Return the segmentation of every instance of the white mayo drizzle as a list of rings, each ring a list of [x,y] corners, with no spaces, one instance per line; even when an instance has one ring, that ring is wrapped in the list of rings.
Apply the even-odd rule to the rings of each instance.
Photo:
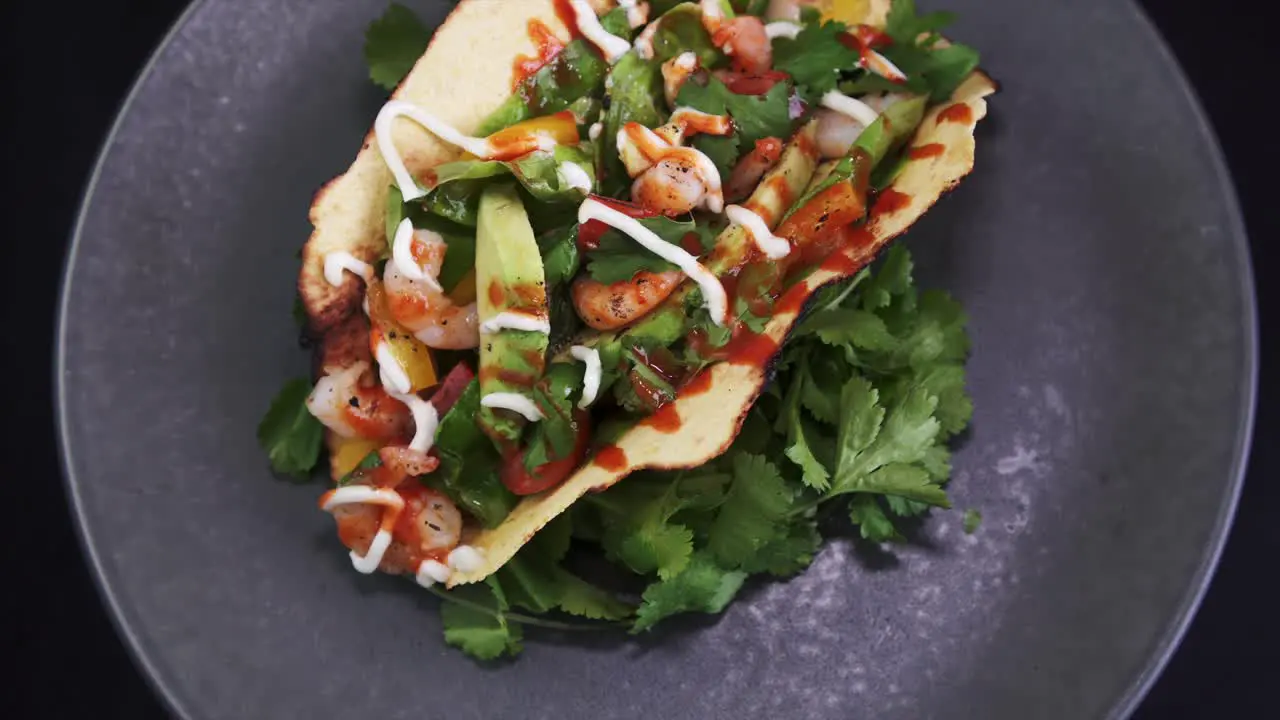
[[[676,265],[698,284],[701,289],[707,307],[714,322],[718,325],[724,325],[727,305],[727,296],[724,287],[716,277],[698,262],[696,258],[679,246],[668,243],[634,219],[596,200],[588,198],[579,208],[577,221],[581,224],[593,220],[602,222],[628,235],[640,244],[663,259]]]
[[[392,245],[392,259],[400,273],[411,280],[421,281],[436,292],[443,292],[436,278],[425,272],[414,258],[412,252],[412,244],[416,233],[422,233],[431,242],[438,242],[443,243],[443,237],[433,231],[424,229],[415,231],[410,219],[405,218],[397,228]]]
[[[393,397],[406,405],[409,409],[413,417],[415,425],[415,433],[408,446],[412,450],[424,453],[428,452],[433,446],[439,422],[439,414],[434,404],[411,393],[407,394],[393,393]]]
[[[376,346],[375,357],[378,363],[381,383],[388,391],[399,394],[408,394],[411,390],[411,381],[406,371],[395,358],[388,343],[382,341]]]
[[[483,551],[468,545],[462,544],[454,548],[449,554],[447,560],[448,567],[453,570],[464,573],[471,573],[477,571],[482,567],[484,558]]]
[[[395,490],[365,486],[348,486],[328,491],[321,499],[321,509],[330,512],[338,506],[350,504],[368,504],[385,506],[380,528],[371,543],[367,553],[363,556],[351,550],[350,557],[354,568],[365,575],[374,572],[381,562],[386,551],[390,545],[392,538],[390,529],[395,523],[404,506],[403,498]]]
[[[704,24],[707,25],[710,20],[710,24],[709,31],[718,26],[724,19],[723,9],[720,4],[720,0],[699,0]]]
[[[906,74],[886,57],[875,50],[868,49],[873,61],[862,63],[869,69],[885,78],[892,80],[899,81],[906,79]]]
[[[412,120],[441,139],[481,158],[486,158],[493,154],[493,148],[487,140],[468,136],[419,107],[401,100],[390,100],[380,111],[375,122],[375,132],[380,152],[392,173],[405,201],[417,199],[425,195],[426,191],[419,187],[407,169],[393,142],[391,131],[394,120],[402,116]]]
[[[423,587],[430,587],[437,582],[442,583],[447,582],[451,574],[449,567],[433,559],[425,559],[419,565],[415,579],[418,584]]]
[[[785,239],[774,235],[760,216],[753,211],[745,207],[737,205],[730,205],[725,208],[725,215],[730,222],[740,225],[750,234],[759,249],[770,259],[777,259],[788,255],[791,250],[791,244]]]
[[[625,9],[628,22],[633,29],[645,24],[647,20],[649,8],[648,4],[643,2],[637,3],[637,0],[618,0],[617,5]]]
[[[485,321],[480,324],[480,334],[485,335],[491,335],[506,329],[534,332],[550,335],[549,321],[544,318],[525,313],[503,311]]]
[[[584,383],[582,395],[578,403],[578,408],[585,409],[595,401],[598,393],[602,375],[602,367],[599,352],[596,348],[579,345],[570,347],[570,353],[572,357],[585,363]]]
[[[511,410],[521,415],[531,422],[535,422],[545,418],[536,405],[528,398],[517,393],[507,392],[498,392],[486,395],[481,398],[481,405],[490,408]]]
[[[586,0],[569,0],[570,4],[574,11],[579,31],[600,49],[609,63],[615,63],[632,47],[629,42],[608,32],[604,29],[594,11]]]
[[[590,194],[592,190],[592,183],[590,175],[577,164],[572,162],[565,161],[560,163],[557,168],[557,175],[562,184],[579,190],[586,194]]]
[[[765,24],[765,31],[768,38],[773,39],[781,37],[793,39],[799,34],[802,28],[799,24],[793,22],[783,21],[777,21]]]
[[[603,130],[603,126],[601,122],[595,122],[589,127],[588,132],[589,139],[593,141],[598,140]]]
[[[879,115],[873,108],[860,100],[845,95],[833,90],[825,93],[821,99],[821,104],[825,107],[850,117],[865,126],[869,126],[876,121]]]
[[[643,29],[634,42],[633,46],[642,59],[649,60],[653,58],[655,53],[653,44],[656,32],[659,28],[659,21],[656,20]]]
[[[326,255],[324,261],[324,277],[329,284],[335,287],[341,286],[344,281],[343,271],[349,271],[361,277],[367,283],[373,276],[374,271],[371,265],[344,251],[337,251]]]

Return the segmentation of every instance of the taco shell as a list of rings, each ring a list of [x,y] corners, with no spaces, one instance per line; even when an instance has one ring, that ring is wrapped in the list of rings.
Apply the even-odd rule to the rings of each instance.
[[[768,366],[721,363],[708,368],[710,390],[678,397],[668,408],[681,419],[681,430],[670,435],[641,423],[615,442],[627,459],[621,467],[607,469],[590,462],[554,490],[525,498],[499,527],[467,534],[463,541],[482,551],[484,563],[470,572],[453,572],[449,587],[482,580],[502,566],[539,530],[587,492],[604,490],[636,470],[689,468],[701,465],[727,450],[767,378]],[[319,341],[316,370],[368,359],[367,342],[357,329],[368,326],[360,309],[365,285],[350,273],[337,288],[323,278],[324,257],[331,252],[345,251],[371,264],[387,253],[385,226],[387,191],[393,181],[371,129],[350,169],[319,189],[309,213],[314,230],[304,246],[297,288],[307,314],[309,332]],[[566,42],[570,34],[555,12],[554,0],[503,0],[500,13],[485,0],[462,0],[432,37],[430,45],[392,97],[420,105],[464,133],[471,133],[511,95],[516,56],[537,54],[527,30],[530,19],[538,18]],[[840,270],[815,270],[804,282],[806,297],[824,285],[849,276],[871,261],[880,249],[912,224],[974,168],[974,127],[986,114],[985,97],[995,91],[995,84],[982,72],[974,72],[947,101],[930,108],[910,144],[942,144],[941,154],[909,162],[890,187],[910,198],[888,212],[874,214],[866,226],[870,239]],[[462,152],[411,122],[396,123],[394,141],[411,173],[420,176],[435,165],[457,159]],[[780,344],[797,320],[798,310],[773,316],[764,332]],[[330,433],[326,438],[335,480],[354,454]],[[868,24],[883,25],[890,0],[872,0],[855,3]],[[590,0],[597,11],[615,4],[612,0]]]

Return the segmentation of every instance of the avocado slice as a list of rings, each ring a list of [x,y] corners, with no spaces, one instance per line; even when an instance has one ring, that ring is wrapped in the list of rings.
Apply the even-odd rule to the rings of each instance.
[[[495,183],[484,189],[479,201],[476,246],[477,309],[481,326],[504,311],[547,320],[549,311],[542,257],[526,212],[514,183]],[[501,329],[491,333],[482,333],[479,351],[479,383],[482,397],[495,393],[517,393],[532,399],[533,388],[543,374],[549,335],[537,331]],[[526,420],[514,412],[481,406],[477,415],[478,426],[502,449],[517,443]]]

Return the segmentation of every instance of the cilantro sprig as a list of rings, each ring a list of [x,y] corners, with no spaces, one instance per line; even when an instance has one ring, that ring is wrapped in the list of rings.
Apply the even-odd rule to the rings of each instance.
[[[364,47],[364,55],[371,79],[374,83],[387,90],[394,90],[407,75],[426,50],[433,32],[424,25],[414,12],[400,3],[392,2],[380,17],[374,20],[367,29]]]

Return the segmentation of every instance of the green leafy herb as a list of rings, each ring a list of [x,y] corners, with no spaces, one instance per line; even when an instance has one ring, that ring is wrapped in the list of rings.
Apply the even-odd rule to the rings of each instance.
[[[692,145],[710,157],[724,177],[728,177],[741,151],[752,148],[757,141],[770,137],[786,140],[790,135],[792,122],[789,113],[789,100],[790,86],[786,83],[777,83],[761,96],[732,93],[724,83],[711,76],[704,85],[691,81],[683,84],[676,104],[713,114],[727,114],[734,119],[735,133],[724,137],[697,135],[693,140]]]
[[[365,33],[364,55],[372,81],[387,90],[394,90],[409,72],[428,46],[432,33],[410,9],[398,3],[392,2],[382,16],[372,22]]]
[[[259,444],[267,453],[272,468],[276,472],[301,478],[306,478],[318,463],[323,439],[323,425],[307,410],[306,401],[313,387],[305,377],[288,381],[277,395],[257,428],[257,437]]]
[[[973,534],[980,527],[983,518],[981,512],[975,509],[969,509],[965,511],[963,519],[963,529],[966,534]]]
[[[611,228],[600,235],[597,248],[586,253],[586,269],[593,279],[605,284],[629,280],[639,271],[663,272],[677,267],[659,257],[627,235]],[[679,220],[662,216],[639,218],[639,223],[669,243],[680,246],[684,237],[695,230],[694,220]],[[698,235],[700,242],[704,236]]]
[[[474,421],[480,407],[479,381],[472,379],[454,405],[441,419],[437,430],[435,452],[440,456],[440,467],[428,477],[428,482],[447,494],[459,507],[478,519],[487,527],[497,527],[516,504],[516,497],[501,483],[498,471],[500,459],[489,440]]]
[[[881,49],[882,53],[913,81],[921,81],[934,103],[949,97],[964,79],[978,67],[980,57],[975,49],[958,43],[942,45],[939,31],[954,21],[954,14],[947,12],[934,12],[917,16],[914,0],[894,0],[886,21],[886,33],[894,40],[891,44]]]
[[[584,371],[581,363],[552,363],[533,389],[533,400],[545,418],[527,429],[528,436],[526,444],[525,467],[530,471],[550,461],[567,457],[572,453],[579,430],[574,413],[574,404],[582,386]]]
[[[597,92],[610,68],[591,43],[582,37],[568,43],[560,53],[531,76],[522,80],[513,94],[502,105],[483,121],[476,132],[481,135],[487,135],[533,117],[540,117],[564,110],[582,98]]]
[[[461,586],[448,592],[452,601],[442,604],[441,612],[446,642],[477,658],[485,660],[494,659],[504,654],[518,654],[522,648],[523,631],[520,623],[509,622],[506,613],[510,606],[496,581],[489,580],[484,583]]]
[[[690,557],[681,571],[649,586],[642,595],[642,603],[637,612],[632,632],[637,633],[649,629],[663,618],[682,612],[720,613],[737,593],[747,576],[746,572],[726,570],[718,566],[707,552],[700,552]]]
[[[728,568],[737,568],[749,562],[761,548],[785,536],[790,507],[796,494],[784,481],[776,466],[761,456],[742,453],[733,456],[733,483],[710,532],[708,548],[719,564]]]
[[[828,21],[820,24],[805,25],[795,39],[779,38],[774,41],[774,68],[791,75],[798,87],[800,95],[811,105],[815,104],[823,94],[836,88],[842,71],[849,71],[858,68],[860,56],[858,51],[841,43],[838,37],[847,30],[846,24],[836,21]]]
[[[714,68],[723,64],[727,57],[714,44],[703,24],[701,9],[694,3],[684,2],[661,15],[657,21],[658,25],[653,37],[654,58],[659,62],[664,62],[685,52],[692,51],[697,55],[700,68]]]

